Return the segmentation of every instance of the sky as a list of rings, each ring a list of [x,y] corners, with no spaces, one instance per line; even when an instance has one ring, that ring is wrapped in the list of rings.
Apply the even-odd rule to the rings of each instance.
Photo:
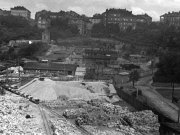
[[[54,12],[57,12],[61,10],[67,11],[72,10],[80,14],[84,14],[88,16],[91,16],[96,13],[102,13],[108,8],[120,8],[129,10],[133,12],[133,14],[142,14],[146,13],[152,17],[154,22],[155,21],[159,21],[159,17],[163,14],[169,12],[176,11],[174,12],[180,11],[180,0],[0,0],[0,8],[3,9],[10,10],[11,7],[18,6],[23,6],[27,8],[27,9],[31,11],[31,17],[34,18],[35,13],[44,9],[46,10],[50,10]]]

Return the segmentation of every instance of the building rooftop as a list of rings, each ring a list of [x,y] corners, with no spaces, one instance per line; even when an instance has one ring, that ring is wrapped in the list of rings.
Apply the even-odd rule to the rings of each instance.
[[[64,70],[65,71],[75,71],[77,67],[77,65],[73,64],[64,64],[50,63],[44,63],[32,62],[28,62],[30,63],[26,63],[24,67],[25,70],[47,70],[60,71]]]
[[[102,50],[85,50],[85,54],[84,54],[83,58],[88,59],[105,59],[103,60],[107,59],[108,60],[113,59],[117,59],[118,57],[118,53],[114,51]]]
[[[90,53],[103,54],[117,54],[117,52],[116,51],[106,50],[99,50],[89,49],[85,49],[85,53]]]
[[[133,16],[132,11],[129,11],[125,9],[120,9],[110,8],[112,9],[108,9],[107,8],[106,13],[115,14],[121,14],[121,16]]]
[[[160,16],[163,17],[167,17],[170,16],[168,17],[173,16],[180,16],[180,11],[178,12],[169,12],[162,15]]]
[[[145,13],[146,14],[140,14],[135,16],[140,17],[144,17],[142,18],[147,17],[152,18],[152,17]]]
[[[17,6],[13,8],[10,9],[13,10],[23,10],[31,12],[23,6]]]

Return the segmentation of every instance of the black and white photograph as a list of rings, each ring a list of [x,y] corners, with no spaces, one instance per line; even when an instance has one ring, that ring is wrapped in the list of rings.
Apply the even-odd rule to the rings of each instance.
[[[0,135],[180,135],[180,0],[0,0]]]

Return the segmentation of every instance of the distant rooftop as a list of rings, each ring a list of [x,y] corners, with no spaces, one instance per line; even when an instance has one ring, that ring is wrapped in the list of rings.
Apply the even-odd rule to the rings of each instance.
[[[180,11],[178,12],[169,12],[162,15],[163,16],[180,16]]]
[[[75,71],[77,67],[77,65],[71,64],[62,64],[50,63],[46,63],[32,62],[28,62],[30,63],[26,63],[24,67],[25,70],[49,70],[58,71],[62,70],[66,71],[70,71],[74,70]]]
[[[108,9],[107,8],[106,13],[110,13],[114,14],[112,13],[116,14],[129,15],[129,16],[133,15],[132,12],[133,11],[129,11],[125,9],[120,9],[110,8],[112,9]]]
[[[22,6],[17,6],[13,8],[10,9],[13,10],[25,10],[31,12],[29,10]]]
[[[153,18],[151,17],[147,14],[146,13],[144,14],[135,15],[138,17],[148,17]]]

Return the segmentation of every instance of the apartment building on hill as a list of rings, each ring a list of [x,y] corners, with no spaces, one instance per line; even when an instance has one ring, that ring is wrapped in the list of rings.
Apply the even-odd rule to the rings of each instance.
[[[30,20],[31,16],[31,12],[29,10],[22,6],[17,6],[15,7],[10,9],[11,15],[16,16],[21,16],[27,19],[28,20]]]
[[[43,10],[38,12],[37,12],[35,16],[35,20],[36,20],[38,28],[44,28],[49,22],[50,21],[53,19],[61,18],[63,19],[67,18],[69,21],[69,25],[75,25],[77,26],[79,30],[79,34],[81,35],[85,35],[87,32],[87,23],[88,21],[78,14],[76,12],[72,11],[66,11],[68,12],[62,11],[58,12],[54,12]]]
[[[164,14],[160,16],[160,22],[165,23],[169,25],[172,25],[176,27],[180,27],[180,11],[178,12],[169,12]]]
[[[134,15],[133,16],[132,11],[129,11],[125,9],[116,9],[112,8],[114,9],[107,9],[103,14],[103,21],[106,27],[109,24],[118,24],[121,30],[125,30],[129,27],[133,28],[131,29],[136,29],[137,22],[138,23],[146,23],[148,24],[152,22],[152,18],[146,14],[144,15]]]

